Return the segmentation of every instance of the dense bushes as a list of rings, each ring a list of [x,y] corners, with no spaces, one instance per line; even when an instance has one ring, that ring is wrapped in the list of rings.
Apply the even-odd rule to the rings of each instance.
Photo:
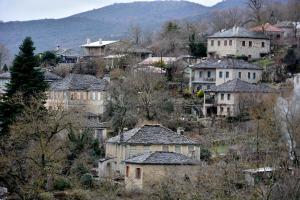
[[[55,190],[63,191],[63,190],[71,188],[71,184],[69,180],[68,179],[63,177],[61,177],[57,178],[54,182],[53,187]]]

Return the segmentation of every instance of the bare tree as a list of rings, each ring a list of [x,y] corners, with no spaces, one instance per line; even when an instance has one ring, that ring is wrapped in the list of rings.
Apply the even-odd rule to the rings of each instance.
[[[262,14],[263,10],[262,11],[263,7],[264,0],[248,0],[248,2],[247,3],[250,10],[250,17],[249,15],[250,20],[251,20],[257,25],[262,25],[264,23],[263,18],[263,12]]]
[[[7,48],[2,44],[0,44],[0,67],[1,69],[3,65],[6,64],[7,64],[9,57],[9,52]]]
[[[142,42],[142,33],[143,35],[141,27],[138,25],[131,25],[129,29],[129,37],[131,41],[132,41],[134,45],[140,45]]]

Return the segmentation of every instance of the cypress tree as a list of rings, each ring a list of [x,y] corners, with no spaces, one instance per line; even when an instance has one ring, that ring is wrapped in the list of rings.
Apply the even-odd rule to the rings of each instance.
[[[5,134],[9,132],[9,126],[14,122],[16,118],[23,110],[23,105],[28,105],[32,103],[32,100],[44,101],[46,100],[46,96],[45,92],[48,86],[48,85],[44,80],[44,74],[40,71],[39,67],[39,63],[37,58],[34,54],[35,46],[34,48],[33,43],[30,37],[26,37],[22,44],[19,48],[20,50],[18,54],[14,59],[12,67],[10,68],[11,78],[10,82],[7,86],[6,94],[2,97],[2,101],[0,103],[0,111],[1,135]],[[23,104],[14,99],[17,95],[21,100]]]

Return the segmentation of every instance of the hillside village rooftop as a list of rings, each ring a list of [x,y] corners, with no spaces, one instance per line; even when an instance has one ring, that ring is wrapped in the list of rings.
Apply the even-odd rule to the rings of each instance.
[[[258,70],[262,70],[262,68],[256,65],[245,61],[240,59],[224,59],[220,60],[216,59],[206,59],[208,60],[203,60],[199,63],[191,66],[191,68],[204,69],[245,69]]]
[[[87,91],[91,90],[100,91],[104,91],[108,89],[108,83],[107,81],[103,79],[99,79],[94,76],[90,75],[80,74],[71,74],[69,75],[63,79],[52,83],[50,89],[56,91],[76,90],[87,90]]]
[[[200,163],[200,162],[190,158],[188,156],[173,152],[168,152],[159,151],[155,152],[149,152],[135,156],[126,160],[125,159],[125,163],[135,164],[139,164],[144,165],[142,164],[155,165],[195,165]]]
[[[123,136],[122,134],[109,139],[106,143],[117,143],[136,144],[192,144],[197,145],[198,143],[194,141],[167,128],[160,125],[145,125],[141,127],[133,129],[123,133]]]
[[[218,32],[208,37],[209,38],[245,38],[262,39],[269,39],[267,36],[260,32],[256,32],[250,31],[243,27],[239,27],[235,26],[233,28],[225,31]]]
[[[217,86],[212,86],[211,89],[210,89],[205,92],[224,92],[243,93],[271,93],[276,92],[276,90],[266,85],[262,84],[252,84],[241,80],[237,78],[236,79],[229,81]]]

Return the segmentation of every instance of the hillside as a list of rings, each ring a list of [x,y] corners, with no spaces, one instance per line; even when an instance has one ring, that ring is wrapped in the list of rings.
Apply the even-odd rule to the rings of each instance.
[[[199,20],[205,18],[213,9],[227,8],[245,5],[245,0],[225,0],[212,7],[206,7],[202,5],[186,1],[161,1],[145,2],[119,3],[85,12],[61,19],[48,19],[19,22],[12,22],[0,23],[0,42],[9,48],[11,54],[15,54],[18,50],[18,46],[26,36],[31,36],[37,48],[37,52],[53,49],[58,45],[68,48],[77,48],[79,51],[79,46],[86,41],[88,37],[95,41],[100,38],[107,39],[119,39],[125,37],[128,29],[132,25],[139,25],[145,31],[155,31],[160,29],[162,24],[169,20]]]
[[[37,51],[43,51],[48,49],[52,49],[59,45],[70,48],[78,48],[81,44],[85,42],[87,37],[94,39],[102,38],[107,39],[116,39],[121,38],[126,35],[129,25],[138,24],[145,30],[155,30],[159,29],[163,22],[175,19],[182,19],[207,12],[208,8],[199,4],[183,1],[156,1],[154,2],[140,2],[115,4],[101,8],[74,15],[66,18],[58,19],[48,19],[20,22],[12,22],[0,23],[0,43],[2,43],[8,47],[11,53],[16,53],[18,49],[18,46],[26,36],[31,36],[37,48]]]

